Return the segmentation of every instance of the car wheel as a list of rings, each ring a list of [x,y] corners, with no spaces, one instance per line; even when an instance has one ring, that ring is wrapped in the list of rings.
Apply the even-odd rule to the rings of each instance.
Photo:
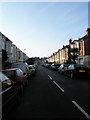
[[[28,78],[26,81],[26,86],[28,86]]]
[[[22,96],[23,93],[23,85],[21,83],[20,88],[20,92]]]
[[[62,76],[63,75],[63,71],[61,71]]]
[[[74,78],[73,73],[72,71],[71,75],[71,79]]]
[[[65,77],[66,76],[66,72],[64,72]]]
[[[19,91],[18,90],[17,97],[17,105],[21,104],[20,103],[20,99],[21,99]]]

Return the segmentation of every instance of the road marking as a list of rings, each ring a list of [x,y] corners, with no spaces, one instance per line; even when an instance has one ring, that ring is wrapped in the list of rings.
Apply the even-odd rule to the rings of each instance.
[[[48,77],[52,80],[53,80],[51,76],[49,74]]]
[[[75,106],[88,118],[90,120],[90,115],[87,114],[78,104],[74,101],[72,101]]]
[[[65,91],[54,81],[53,81],[56,86],[63,92]]]

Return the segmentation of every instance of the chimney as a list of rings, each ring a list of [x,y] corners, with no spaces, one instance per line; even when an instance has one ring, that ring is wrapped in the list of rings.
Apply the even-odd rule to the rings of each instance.
[[[69,44],[73,43],[72,42],[72,39],[69,39]]]
[[[65,48],[64,44],[63,47],[64,48]]]
[[[87,28],[86,32],[88,37],[89,34],[90,36],[90,28]]]

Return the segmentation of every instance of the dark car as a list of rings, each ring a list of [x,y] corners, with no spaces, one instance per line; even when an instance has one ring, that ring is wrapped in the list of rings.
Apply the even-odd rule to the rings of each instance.
[[[58,70],[58,69],[60,65],[61,64],[55,63],[53,63],[50,68],[53,70]]]
[[[21,69],[17,68],[12,68],[10,69],[6,69],[1,71],[8,76],[11,80],[17,82],[18,86],[19,84],[19,89],[22,94],[23,91],[23,87],[27,85],[28,83],[27,77],[25,73],[24,75],[23,72]]]
[[[72,77],[70,78],[81,77],[87,77],[87,79],[89,75],[89,71],[88,67],[84,66],[86,65],[76,64],[71,64],[67,67],[69,68],[65,71],[65,75]]]
[[[69,65],[70,64],[61,64],[59,68],[58,67],[58,72],[62,74],[64,74],[67,69]]]
[[[16,83],[11,81],[12,80],[8,78],[4,73],[0,72],[0,96],[2,96],[2,117],[3,119],[8,115],[10,111],[13,107],[14,105],[15,107],[16,103],[20,102],[19,101],[19,96],[18,87]]]
[[[51,66],[51,64],[47,63],[45,65],[46,68],[50,68]]]

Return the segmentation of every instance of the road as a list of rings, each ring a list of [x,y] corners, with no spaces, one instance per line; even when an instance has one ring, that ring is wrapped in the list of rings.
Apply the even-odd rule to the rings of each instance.
[[[37,69],[36,75],[32,77],[28,85],[24,90],[22,97],[20,101],[20,105],[17,107],[13,108],[9,115],[8,116],[7,120],[12,119],[24,119],[41,118],[46,118],[69,119],[83,119],[87,120],[90,119],[89,114],[89,89],[88,89],[90,81],[89,83],[88,80],[76,79],[77,80],[67,77],[60,74],[56,71],[52,71],[52,70],[39,65]]]

